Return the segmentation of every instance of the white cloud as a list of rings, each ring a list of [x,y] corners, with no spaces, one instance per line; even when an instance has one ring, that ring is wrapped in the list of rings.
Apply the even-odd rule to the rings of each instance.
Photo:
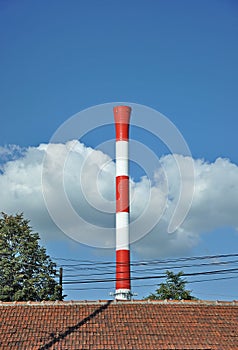
[[[0,146],[0,171],[2,170],[2,166],[1,165],[2,162],[7,162],[8,160],[12,160],[17,159],[24,154],[25,149],[17,145],[15,145],[9,144],[11,145],[4,146]]]
[[[41,145],[37,147],[30,147],[21,153],[19,148],[0,148],[0,155],[5,162],[0,175],[0,191],[1,195],[0,210],[9,213],[24,212],[26,217],[30,219],[33,227],[47,239],[63,238],[47,212],[44,196],[51,215],[58,225],[71,237],[83,243],[97,247],[112,247],[115,241],[114,222],[115,205],[114,200],[115,174],[115,166],[110,157],[100,151],[89,148],[77,141],[73,141],[63,144]],[[238,217],[235,212],[238,205],[238,167],[227,159],[218,158],[214,163],[208,163],[203,160],[193,160],[188,157],[168,155],[160,159],[161,167],[155,171],[153,180],[143,176],[139,182],[131,182],[131,239],[136,242],[133,246],[139,255],[149,257],[154,256],[158,257],[182,253],[186,254],[194,246],[198,243],[200,234],[224,226],[238,227]],[[189,199],[188,195],[193,189],[193,178],[189,170],[192,163],[194,167],[194,190],[192,206],[184,221],[174,233],[167,232],[179,199],[182,205],[178,215],[183,215],[182,211]],[[181,178],[184,191],[181,197]],[[19,154],[16,158],[16,149]],[[8,158],[13,154],[12,160]]]

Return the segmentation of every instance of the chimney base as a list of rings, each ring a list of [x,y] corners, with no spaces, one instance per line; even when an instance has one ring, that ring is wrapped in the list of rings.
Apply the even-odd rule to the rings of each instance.
[[[118,300],[126,301],[131,300],[132,293],[131,292],[129,289],[117,289],[115,292],[115,299]]]

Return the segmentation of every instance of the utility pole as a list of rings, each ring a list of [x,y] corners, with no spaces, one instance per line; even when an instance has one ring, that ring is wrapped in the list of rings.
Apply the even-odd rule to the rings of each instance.
[[[60,267],[59,274],[59,279],[60,291],[60,295],[59,300],[62,301],[63,299],[63,269],[64,268]]]

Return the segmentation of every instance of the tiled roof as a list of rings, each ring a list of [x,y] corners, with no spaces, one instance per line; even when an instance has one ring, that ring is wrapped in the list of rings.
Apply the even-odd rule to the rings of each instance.
[[[147,301],[117,302],[107,301],[87,302],[44,302],[0,303],[0,350],[33,350],[53,349],[57,350],[102,349],[138,350],[143,349],[181,349],[186,350],[197,349],[217,349],[221,350],[230,349],[238,349],[238,302],[210,302],[192,301],[188,302]]]

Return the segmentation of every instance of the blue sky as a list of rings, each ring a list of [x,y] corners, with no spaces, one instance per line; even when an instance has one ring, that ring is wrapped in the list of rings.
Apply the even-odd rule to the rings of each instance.
[[[0,65],[0,114],[1,118],[0,145],[5,149],[10,143],[23,148],[36,148],[42,143],[48,144],[56,130],[73,115],[92,106],[119,101],[125,101],[150,107],[166,115],[184,137],[195,160],[202,159],[212,165],[218,157],[230,160],[234,167],[238,166],[237,146],[238,74],[237,64],[238,60],[238,5],[235,0],[185,1],[136,0],[126,1],[91,1],[57,0],[36,2],[28,0],[16,1],[0,1],[0,40],[1,44]],[[189,250],[176,254],[187,256],[235,253],[238,241],[236,222],[226,220],[219,225],[205,226],[199,234],[199,242]],[[46,232],[42,239],[51,256],[82,258],[92,260],[102,259],[113,260],[113,254],[100,249],[95,253],[86,246],[52,235],[48,238]],[[237,279],[210,283],[195,283],[191,287],[200,299],[235,299]],[[106,140],[114,138],[111,127],[103,130],[103,138],[99,132],[90,135],[82,140],[87,146],[94,147]],[[73,298],[107,298],[107,291],[88,291],[84,294],[77,291],[68,293]],[[226,179],[236,188],[236,177],[232,175],[233,167],[228,167],[227,171],[216,173],[217,184]],[[150,147],[153,143],[152,136],[147,133],[141,135],[132,130],[136,138]],[[34,224],[34,213],[29,218],[38,229],[47,230],[43,217]],[[159,143],[155,154],[160,158],[166,154],[166,148]],[[2,201],[2,209],[21,210],[20,203],[18,208]],[[151,291],[156,287],[147,287],[139,297]],[[134,258],[139,260],[143,257],[135,249]],[[216,164],[216,168],[227,167],[227,162]],[[235,204],[228,198],[235,213]],[[12,147],[8,156],[13,157]],[[27,161],[33,159],[32,152]],[[165,160],[165,169],[169,163]],[[217,293],[218,285],[221,291]]]

